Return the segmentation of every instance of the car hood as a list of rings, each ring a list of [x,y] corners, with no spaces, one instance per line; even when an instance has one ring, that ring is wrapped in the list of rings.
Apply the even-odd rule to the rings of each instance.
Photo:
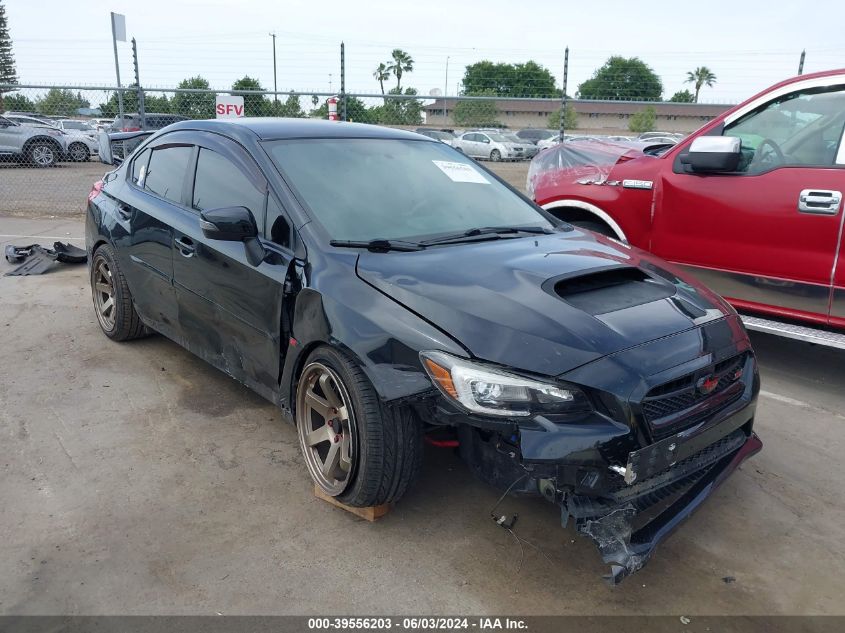
[[[419,252],[362,253],[356,265],[359,277],[448,334],[462,344],[473,357],[529,372],[556,376],[606,355],[693,328],[733,313],[723,300],[663,262],[637,249],[594,234],[576,229],[549,235],[514,238],[429,248]]]

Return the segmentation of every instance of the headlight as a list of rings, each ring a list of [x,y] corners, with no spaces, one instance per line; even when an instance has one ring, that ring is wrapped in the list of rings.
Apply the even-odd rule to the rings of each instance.
[[[420,353],[422,364],[438,389],[448,398],[469,411],[482,414],[511,417],[523,417],[541,413],[566,413],[586,411],[591,408],[586,395],[579,388],[566,384],[555,384],[537,381],[437,351],[425,351]]]

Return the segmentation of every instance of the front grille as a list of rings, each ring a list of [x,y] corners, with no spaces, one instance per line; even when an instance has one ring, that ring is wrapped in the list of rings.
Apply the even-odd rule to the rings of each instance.
[[[641,410],[652,431],[652,437],[656,441],[672,435],[692,426],[705,417],[709,416],[733,402],[741,396],[742,391],[739,387],[728,398],[724,398],[726,391],[740,379],[739,373],[748,356],[744,353],[718,363],[714,366],[665,383],[650,390],[641,403]],[[717,381],[716,386],[709,393],[700,389],[700,382],[710,377]],[[707,401],[713,401],[714,407],[701,412],[692,410]]]

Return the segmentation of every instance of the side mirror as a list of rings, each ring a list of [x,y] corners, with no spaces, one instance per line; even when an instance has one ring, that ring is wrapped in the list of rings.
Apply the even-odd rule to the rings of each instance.
[[[257,225],[253,215],[248,208],[240,206],[211,209],[201,212],[200,217],[200,226],[205,236],[210,239],[225,241],[244,241],[257,237],[258,233]]]
[[[739,138],[727,136],[702,136],[693,140],[686,153],[680,157],[681,163],[685,165],[688,171],[698,173],[733,172],[737,170],[741,157],[741,142]]]

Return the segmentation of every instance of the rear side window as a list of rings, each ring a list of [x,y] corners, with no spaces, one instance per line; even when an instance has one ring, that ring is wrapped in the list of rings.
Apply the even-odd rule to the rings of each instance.
[[[200,210],[234,206],[246,207],[251,211],[259,224],[263,222],[266,187],[262,178],[247,176],[241,168],[220,153],[203,148],[199,152],[193,195],[193,208]]]
[[[171,146],[162,148],[153,149],[144,183],[144,188],[154,194],[178,204],[182,204],[182,192],[185,177],[192,152],[192,146]]]
[[[145,178],[151,151],[150,149],[146,149],[133,160],[132,171],[132,183],[140,187],[144,187],[143,176]]]

